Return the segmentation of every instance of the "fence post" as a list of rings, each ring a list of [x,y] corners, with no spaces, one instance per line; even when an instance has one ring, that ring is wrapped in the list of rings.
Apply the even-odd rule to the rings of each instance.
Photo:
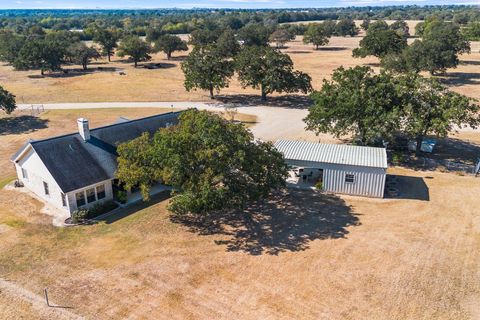
[[[48,296],[47,288],[44,288],[44,290],[45,300],[48,307],[50,307]]]

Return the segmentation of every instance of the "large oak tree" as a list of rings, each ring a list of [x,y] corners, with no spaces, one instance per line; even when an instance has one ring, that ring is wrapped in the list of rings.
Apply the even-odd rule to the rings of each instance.
[[[335,70],[330,81],[325,80],[320,91],[315,92],[310,95],[315,104],[310,108],[308,116],[304,120],[307,125],[307,129],[318,133],[330,133],[338,137],[346,135],[353,135],[363,144],[370,144],[377,138],[383,138],[391,136],[396,130],[401,111],[401,101],[397,93],[397,89],[392,81],[392,76],[386,73],[376,75],[371,68],[362,66],[348,69],[340,68]]]
[[[214,91],[218,92],[223,88],[228,87],[229,83],[229,79],[233,76],[234,70],[234,63],[217,52],[217,47],[213,45],[207,46],[196,46],[181,65],[181,67],[185,77],[184,84],[186,90],[189,91],[193,89],[197,89],[208,90],[211,98],[214,99]]]
[[[147,61],[151,59],[150,53],[152,52],[152,48],[150,44],[143,40],[137,36],[131,35],[122,39],[122,40],[118,48],[117,54],[119,57],[130,56],[134,62],[134,66],[137,67],[139,61]]]
[[[249,86],[261,90],[261,98],[265,101],[268,94],[275,92],[281,93],[284,92],[288,93],[299,92],[307,93],[312,90],[311,83],[311,78],[308,74],[295,70],[294,71],[292,59],[286,54],[281,53],[279,50],[269,47],[257,46],[245,46],[236,57],[236,69],[241,84],[245,87]]]
[[[155,52],[161,51],[165,53],[167,57],[168,60],[170,60],[171,56],[174,51],[187,51],[188,49],[186,41],[181,40],[181,38],[177,36],[173,35],[162,35],[155,41],[154,50]]]
[[[254,141],[253,134],[242,125],[230,122],[212,113],[192,109],[181,114],[178,125],[161,129],[151,137],[147,134],[119,146],[119,166],[116,175],[129,188],[139,184],[144,198],[148,200],[150,186],[153,181],[160,180],[169,185],[173,186],[176,191],[168,209],[177,214],[207,214],[213,211],[241,208],[251,202],[268,196],[271,190],[284,187],[287,168],[282,155],[268,142]]]

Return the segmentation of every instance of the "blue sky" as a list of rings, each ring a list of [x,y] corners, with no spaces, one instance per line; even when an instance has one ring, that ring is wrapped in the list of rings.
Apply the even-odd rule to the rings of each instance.
[[[463,4],[475,4],[480,5],[480,0],[339,0],[335,1],[329,0],[173,0],[87,0],[0,0],[0,9],[23,8],[100,8],[104,9],[113,8],[170,8],[174,7],[181,8],[203,7],[214,8],[266,8],[311,7],[334,7],[353,6],[404,5],[411,4],[422,5]]]

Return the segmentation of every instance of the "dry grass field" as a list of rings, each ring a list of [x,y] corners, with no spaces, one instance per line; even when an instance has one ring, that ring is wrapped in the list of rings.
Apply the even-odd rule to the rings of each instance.
[[[39,213],[42,205],[25,194],[0,189],[0,319],[70,319],[73,313],[89,319],[259,319],[478,319],[480,292],[480,219],[478,215],[478,197],[480,186],[478,178],[434,171],[418,171],[392,167],[388,173],[403,176],[401,186],[402,198],[381,200],[295,191],[278,194],[265,203],[252,206],[243,212],[227,213],[201,220],[190,217],[174,218],[167,211],[168,196],[162,195],[147,204],[139,204],[95,225],[71,228],[56,228],[51,225],[51,217]],[[90,109],[86,110],[49,110],[24,128],[14,125],[16,132],[3,132],[0,137],[2,177],[10,176],[8,156],[29,137],[37,138],[74,131],[76,117],[88,116],[93,127],[114,122],[120,115],[132,118],[163,112],[157,109]],[[479,146],[480,135],[475,132],[463,132],[454,137]],[[41,302],[44,287],[49,289],[51,303],[62,308],[48,308]],[[4,291],[2,279],[19,290]]]
[[[90,71],[86,73],[78,71],[67,74],[57,74],[40,77],[39,71],[13,71],[11,66],[0,65],[0,85],[13,92],[17,97],[19,103],[83,102],[122,101],[210,101],[206,92],[200,91],[186,92],[183,86],[183,74],[180,68],[180,63],[186,57],[186,52],[175,52],[172,60],[168,61],[162,53],[155,54],[151,62],[141,64],[136,70],[131,63],[114,56],[112,63],[102,60],[91,65]],[[321,89],[322,79],[328,79],[333,70],[340,66],[349,67],[361,64],[370,65],[378,70],[378,59],[371,57],[363,59],[352,58],[352,50],[358,46],[361,36],[351,38],[333,37],[328,45],[317,51],[313,50],[312,46],[303,44],[301,36],[287,44],[288,49],[282,49],[289,54],[295,63],[295,67],[310,74],[313,80],[313,89]],[[478,67],[480,62],[480,42],[473,42],[472,47],[472,54],[461,56],[462,62],[457,69],[450,70],[445,80],[455,90],[476,98],[480,98],[480,91],[479,86],[474,86],[480,82],[480,72]],[[249,88],[243,89],[235,78],[229,87],[220,93],[231,98],[237,96],[243,101],[243,95],[258,95],[259,91]],[[142,66],[152,63],[159,63],[163,66],[158,69],[147,69]],[[409,21],[410,29],[414,31],[414,25],[419,21]],[[79,66],[72,66],[66,68],[78,70]],[[126,72],[125,76],[119,75],[120,71]]]
[[[478,201],[480,179],[469,175],[392,167],[387,173],[400,176],[400,199],[372,199],[292,190],[280,192],[264,203],[258,203],[240,212],[225,212],[201,219],[187,216],[174,218],[166,209],[169,200],[167,193],[156,196],[148,204],[140,203],[93,225],[58,229],[51,224],[51,217],[40,213],[42,204],[23,193],[1,188],[13,178],[14,170],[8,159],[29,138],[37,139],[75,131],[77,117],[88,117],[91,127],[114,123],[120,115],[132,119],[172,110],[156,108],[118,108],[104,109],[49,110],[36,117],[18,111],[14,117],[0,116],[0,275],[0,319],[73,319],[75,315],[89,319],[397,319],[480,319],[480,221]],[[107,66],[103,60],[96,66],[121,68],[127,75],[106,71],[39,78],[36,72],[13,72],[9,66],[0,66],[0,83],[17,95],[20,103],[119,101],[169,101],[209,100],[204,92],[187,93],[182,89],[181,56],[169,62],[157,54],[152,61],[164,63],[165,68],[153,70],[138,68],[117,59]],[[297,68],[310,73],[315,89],[340,65],[369,64],[378,69],[377,58],[353,59],[350,52],[358,43],[358,38],[333,38],[328,47],[315,51],[298,39],[283,50],[290,54]],[[447,82],[456,90],[480,99],[480,43],[473,43],[473,53],[462,57],[462,63],[456,70],[449,70]],[[480,150],[480,132],[468,131],[451,136],[474,150]],[[258,93],[249,89],[243,90],[235,80],[223,93],[232,96]],[[43,290],[47,286],[53,309],[42,304]],[[239,114],[236,118],[249,124],[258,121],[254,116]],[[468,157],[460,149],[453,156]]]
[[[198,221],[190,218],[172,219],[165,209],[168,199],[158,198],[148,207],[139,206],[96,225],[71,228],[54,228],[47,217],[38,214],[40,203],[13,191],[0,190],[0,202],[9,205],[0,207],[0,276],[40,296],[44,287],[49,287],[51,302],[90,319],[350,319],[478,319],[480,315],[478,302],[480,298],[480,219],[478,215],[478,197],[480,186],[476,178],[436,172],[420,172],[394,168],[391,173],[409,176],[404,189],[406,199],[377,200],[294,191],[279,195],[263,205],[254,206],[243,212]],[[0,294],[0,319],[16,319],[23,313],[26,318],[48,319],[20,299],[7,298]],[[428,198],[415,199],[420,193]]]

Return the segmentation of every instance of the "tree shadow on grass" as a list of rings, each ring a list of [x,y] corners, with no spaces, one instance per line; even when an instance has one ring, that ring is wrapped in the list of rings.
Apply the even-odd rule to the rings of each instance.
[[[314,51],[342,51],[350,49],[346,47],[331,46],[327,46],[325,47],[319,47],[319,49]]]
[[[37,130],[46,128],[49,121],[48,119],[43,119],[36,117],[28,115],[23,115],[21,116],[17,116],[0,118],[0,135],[18,134],[36,131]]]
[[[129,216],[138,212],[146,208],[163,201],[170,197],[170,191],[164,191],[152,196],[149,201],[139,201],[137,202],[122,208],[115,209],[112,214],[107,214],[101,218],[97,218],[91,219],[97,222],[100,221],[107,223],[105,224],[110,224]]]
[[[82,68],[69,69],[65,69],[62,71],[46,73],[43,75],[39,74],[33,75],[28,75],[28,78],[34,79],[51,78],[68,78],[82,76],[89,74],[104,72],[119,72],[123,70],[122,68],[110,67],[104,67],[98,66],[100,67],[93,68],[91,67],[86,70]]]
[[[478,73],[455,72],[448,72],[442,76],[438,78],[440,82],[446,85],[453,86],[460,86],[470,84],[480,84],[480,72]]]
[[[177,66],[176,64],[170,63],[146,63],[142,64],[139,64],[139,67],[142,67],[148,69],[162,69],[173,68]]]
[[[242,106],[256,106],[261,105],[265,106],[280,107],[296,109],[306,109],[310,107],[313,103],[309,96],[303,95],[293,95],[273,96],[267,97],[267,101],[262,101],[260,95],[237,94],[239,95],[219,95],[215,98],[219,101],[226,104],[230,104]]]
[[[345,238],[348,233],[347,227],[360,225],[358,214],[354,214],[351,208],[338,196],[323,194],[309,190],[287,190],[273,194],[270,199],[251,205],[247,209],[213,214],[207,216],[189,215],[171,217],[173,222],[180,223],[188,227],[190,231],[205,235],[219,234],[229,238],[215,241],[216,244],[226,246],[226,251],[238,251],[256,255],[266,254],[277,255],[283,252],[303,251],[309,248],[311,242],[316,240]]]
[[[286,50],[285,53],[292,54],[310,54],[314,51],[300,50],[290,50],[292,51]]]
[[[461,60],[460,63],[462,65],[480,65],[480,61],[474,60]]]
[[[411,152],[407,150],[404,151],[404,156],[405,160],[402,165],[403,166],[416,170],[434,171],[435,170],[463,173],[472,173],[478,160],[480,153],[480,145],[470,141],[458,139],[453,137],[441,138],[432,136],[428,138],[435,138],[437,141],[432,153],[421,153],[421,156],[417,157]]]

